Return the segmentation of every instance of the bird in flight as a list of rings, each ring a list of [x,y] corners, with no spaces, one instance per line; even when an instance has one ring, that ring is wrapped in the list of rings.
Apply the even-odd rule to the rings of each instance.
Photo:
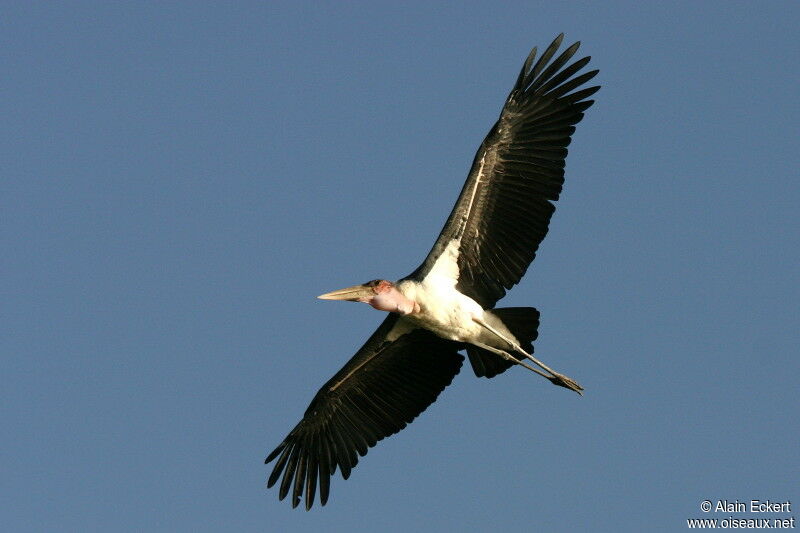
[[[582,387],[574,380],[554,370],[532,355],[539,323],[539,312],[533,307],[494,308],[497,302],[523,277],[545,235],[563,184],[568,144],[599,86],[580,88],[597,74],[597,69],[579,74],[591,59],[587,56],[566,66],[579,48],[579,41],[556,56],[563,39],[561,33],[537,59],[536,47],[529,54],[496,122],[480,146],[458,200],[427,257],[413,273],[395,282],[380,279],[320,295],[320,299],[362,302],[390,314],[351,359],[317,392],[299,423],[265,460],[265,464],[277,459],[266,486],[271,487],[280,479],[279,499],[290,494],[293,508],[303,499],[307,510],[313,506],[317,485],[322,506],[328,501],[331,476],[338,470],[346,480],[360,457],[380,440],[401,430],[427,408],[461,369],[464,349],[476,376],[491,378],[517,364],[581,395]]]

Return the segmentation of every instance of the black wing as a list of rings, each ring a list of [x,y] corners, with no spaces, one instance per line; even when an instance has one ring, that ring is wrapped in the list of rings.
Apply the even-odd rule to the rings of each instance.
[[[398,331],[406,331],[402,324],[395,328],[400,317],[391,313],[350,361],[319,390],[306,411],[304,417],[277,448],[265,459],[266,464],[278,458],[268,481],[268,487],[272,487],[283,474],[279,494],[281,501],[292,489],[292,507],[297,507],[302,495],[307,511],[313,504],[318,482],[320,491],[320,500],[323,506],[328,499],[330,478],[339,468],[344,479],[348,478],[358,459],[380,440],[401,430],[431,404],[459,371],[464,358],[456,352],[462,347],[459,343],[442,339],[425,329],[411,329],[392,340]]]
[[[532,67],[536,54],[535,47],[527,59],[497,121],[479,148],[467,180],[439,238],[424,262],[410,277],[421,279],[428,274],[447,246],[454,240],[458,243],[458,289],[489,309],[524,275],[548,229],[549,222],[562,188],[567,147],[583,113],[594,102],[586,99],[598,90],[599,86],[574,91],[598,74],[596,70],[576,75],[590,60],[588,56],[562,69],[576,52],[580,43],[575,43],[550,63],[563,40],[563,34],[557,37]]]

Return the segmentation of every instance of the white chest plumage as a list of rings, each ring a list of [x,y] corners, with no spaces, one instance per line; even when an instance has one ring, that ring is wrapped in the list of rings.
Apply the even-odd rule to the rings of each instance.
[[[481,332],[481,328],[472,317],[483,318],[483,308],[471,298],[459,292],[455,286],[458,279],[458,240],[453,240],[448,245],[431,270],[421,281],[404,280],[398,283],[397,288],[403,295],[417,303],[420,308],[419,312],[405,317],[408,319],[446,339],[466,342],[477,337]]]

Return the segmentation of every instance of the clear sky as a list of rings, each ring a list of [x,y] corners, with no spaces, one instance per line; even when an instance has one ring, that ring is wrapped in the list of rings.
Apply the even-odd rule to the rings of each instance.
[[[702,499],[791,501],[800,507],[799,358],[800,191],[799,2],[725,2],[635,3],[346,3],[325,7],[309,3],[4,2],[0,8],[0,238],[0,458],[0,521],[5,531],[288,531],[686,530],[686,517],[716,517],[699,511]],[[317,389],[349,358],[383,317],[367,306],[315,300],[322,292],[380,277],[394,280],[412,271],[428,252],[457,196],[477,147],[491,126],[531,46],[545,46],[562,30],[569,42],[581,39],[603,86],[571,144],[564,193],[535,264],[501,305],[534,305],[543,313],[536,354],[586,387],[582,398],[520,369],[479,381],[467,367],[419,419],[369,452],[346,482],[334,477],[329,504],[306,513],[266,490],[264,458],[297,422]]]

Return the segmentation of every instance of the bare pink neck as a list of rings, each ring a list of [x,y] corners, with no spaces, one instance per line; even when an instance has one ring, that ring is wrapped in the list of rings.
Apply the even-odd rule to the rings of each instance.
[[[372,307],[379,310],[398,313],[402,315],[408,315],[419,311],[419,305],[415,302],[407,298],[394,287],[389,288],[391,289],[376,295],[368,302]]]

